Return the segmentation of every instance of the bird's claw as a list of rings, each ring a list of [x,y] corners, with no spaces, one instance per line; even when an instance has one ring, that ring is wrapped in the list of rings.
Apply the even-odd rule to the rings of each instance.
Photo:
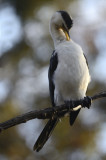
[[[74,104],[72,100],[67,100],[66,102],[65,100],[65,105],[68,107],[69,111],[73,109],[74,108]]]
[[[87,107],[89,109],[91,105],[92,99],[88,96],[84,97],[84,99],[82,101],[82,107]]]

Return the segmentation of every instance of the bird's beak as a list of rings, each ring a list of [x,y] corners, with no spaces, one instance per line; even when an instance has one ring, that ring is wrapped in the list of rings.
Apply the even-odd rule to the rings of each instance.
[[[70,41],[70,35],[68,30],[64,27],[63,31],[64,31],[66,38],[67,41]]]

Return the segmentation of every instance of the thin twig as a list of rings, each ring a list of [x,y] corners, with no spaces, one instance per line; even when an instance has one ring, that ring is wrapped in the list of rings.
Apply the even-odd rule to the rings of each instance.
[[[72,109],[68,109],[70,108],[64,105],[66,104],[64,104],[59,106],[46,108],[47,109],[37,110],[31,111],[27,113],[23,114],[9,120],[2,123],[0,123],[0,132],[2,132],[4,130],[14,126],[22,123],[26,123],[28,121],[36,118],[41,119],[49,119],[54,116],[61,117],[63,117],[65,114],[70,112],[71,111],[76,111],[75,107],[77,107],[78,105],[78,108],[76,109],[82,108],[82,106],[81,106],[83,101],[84,100],[77,100],[75,102],[75,100],[73,101],[74,107],[72,106],[70,107]],[[97,94],[91,97],[90,96],[92,103],[94,100],[98,100],[97,99],[106,97],[106,92],[102,92],[102,93]],[[83,107],[87,107],[85,106],[83,106]],[[79,108],[79,104],[80,106]]]

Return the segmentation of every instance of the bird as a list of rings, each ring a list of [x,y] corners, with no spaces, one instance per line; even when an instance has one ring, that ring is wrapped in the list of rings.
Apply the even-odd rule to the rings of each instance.
[[[56,11],[51,18],[49,27],[50,33],[54,43],[54,49],[50,59],[50,64],[48,72],[49,85],[50,95],[52,106],[53,107],[58,106],[65,103],[66,105],[70,106],[70,103],[74,100],[82,99],[86,96],[86,92],[88,87],[88,85],[91,79],[88,65],[87,60],[85,56],[81,47],[70,38],[70,36],[69,32],[73,25],[73,20],[71,16],[70,16],[68,12],[61,10],[60,11]],[[52,117],[47,123],[43,130],[42,131],[35,144],[33,149],[37,151],[37,152],[40,151],[50,136],[53,130],[59,121],[59,118],[54,118]],[[80,111],[80,109],[79,109],[74,112],[70,112],[69,115],[69,119],[70,125],[73,125]]]

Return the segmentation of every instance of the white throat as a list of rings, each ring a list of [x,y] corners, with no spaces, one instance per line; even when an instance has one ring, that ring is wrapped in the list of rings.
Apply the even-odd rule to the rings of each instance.
[[[58,29],[53,23],[50,23],[50,33],[54,43],[55,48],[59,43],[60,43],[64,41],[66,41],[66,37],[65,34],[62,29]]]

